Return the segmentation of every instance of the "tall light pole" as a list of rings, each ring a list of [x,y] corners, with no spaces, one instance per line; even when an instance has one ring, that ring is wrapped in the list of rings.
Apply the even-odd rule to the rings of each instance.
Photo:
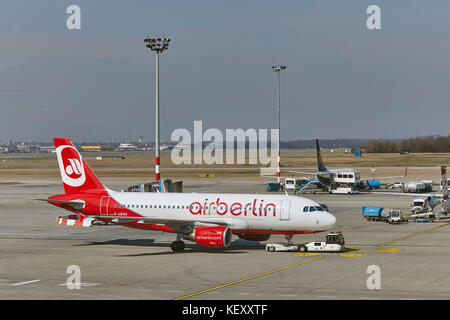
[[[277,177],[278,183],[280,183],[280,138],[281,134],[280,127],[281,120],[280,119],[281,114],[280,109],[281,100],[280,95],[281,97],[280,82],[280,74],[281,70],[285,70],[287,66],[283,66],[279,65],[277,66],[273,66],[272,68],[275,73],[277,73],[278,79],[278,134],[279,132],[278,141],[278,166]]]
[[[169,43],[171,39],[165,38],[147,38],[143,41],[146,43],[146,47],[157,53],[156,54],[156,108],[156,114],[155,119],[156,123],[155,134],[155,178],[158,185],[159,191],[161,191],[160,174],[160,143],[159,114],[159,54],[168,48]]]

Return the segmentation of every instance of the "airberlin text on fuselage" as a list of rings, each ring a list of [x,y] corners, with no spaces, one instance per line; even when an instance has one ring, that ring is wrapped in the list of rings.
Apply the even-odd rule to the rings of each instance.
[[[198,202],[194,202],[190,204],[189,208],[189,212],[194,215],[209,215],[214,214],[214,208],[217,215],[224,215],[228,213],[234,216],[238,216],[242,215],[245,216],[249,215],[258,216],[267,216],[268,213],[273,215],[275,218],[276,214],[276,205],[273,203],[264,203],[264,200],[255,199],[249,203],[243,204],[239,202],[235,202],[229,205],[225,202],[221,202],[220,197],[215,201],[211,202],[206,198],[202,203]]]

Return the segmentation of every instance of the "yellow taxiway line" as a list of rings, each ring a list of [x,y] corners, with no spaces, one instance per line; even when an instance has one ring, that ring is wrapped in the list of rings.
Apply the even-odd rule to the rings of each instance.
[[[375,248],[380,248],[387,245],[394,243],[411,238],[428,232],[450,225],[450,223],[448,223],[435,227],[419,232],[413,234],[397,239],[384,243],[375,246]]]
[[[267,275],[288,269],[305,264],[311,262],[316,261],[323,258],[322,256],[315,258],[287,266],[283,267],[270,271],[262,273],[235,281],[221,285],[205,290],[197,292],[191,294],[176,298],[173,300],[180,300],[185,299],[205,293],[222,288],[234,285],[238,283],[239,283],[250,280]]]
[[[173,299],[176,300],[180,300],[185,299],[206,293],[211,291],[230,286],[243,282],[267,275],[288,269],[298,266],[324,258],[323,256],[319,256],[319,257],[304,261],[298,263],[283,267],[270,271],[262,273],[235,281],[217,286],[215,287],[197,292],[180,297]],[[445,227],[450,225],[450,222],[442,225],[435,227],[419,232],[400,238],[384,243],[375,246],[375,248],[379,248],[404,240],[426,233],[435,230]],[[359,256],[366,256],[367,253],[363,254],[349,254],[343,255],[348,257]],[[399,252],[403,249],[395,249],[391,252]]]

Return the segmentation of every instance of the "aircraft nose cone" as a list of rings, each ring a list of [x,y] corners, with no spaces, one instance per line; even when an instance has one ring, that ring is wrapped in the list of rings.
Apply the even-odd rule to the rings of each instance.
[[[328,227],[326,228],[331,228],[335,226],[337,222],[337,218],[333,215],[328,213],[326,218],[325,221],[325,225]]]

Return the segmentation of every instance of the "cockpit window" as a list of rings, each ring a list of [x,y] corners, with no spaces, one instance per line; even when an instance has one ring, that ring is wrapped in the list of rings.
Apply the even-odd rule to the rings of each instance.
[[[319,206],[306,206],[303,208],[303,212],[310,212],[321,211],[325,211],[323,207]]]

